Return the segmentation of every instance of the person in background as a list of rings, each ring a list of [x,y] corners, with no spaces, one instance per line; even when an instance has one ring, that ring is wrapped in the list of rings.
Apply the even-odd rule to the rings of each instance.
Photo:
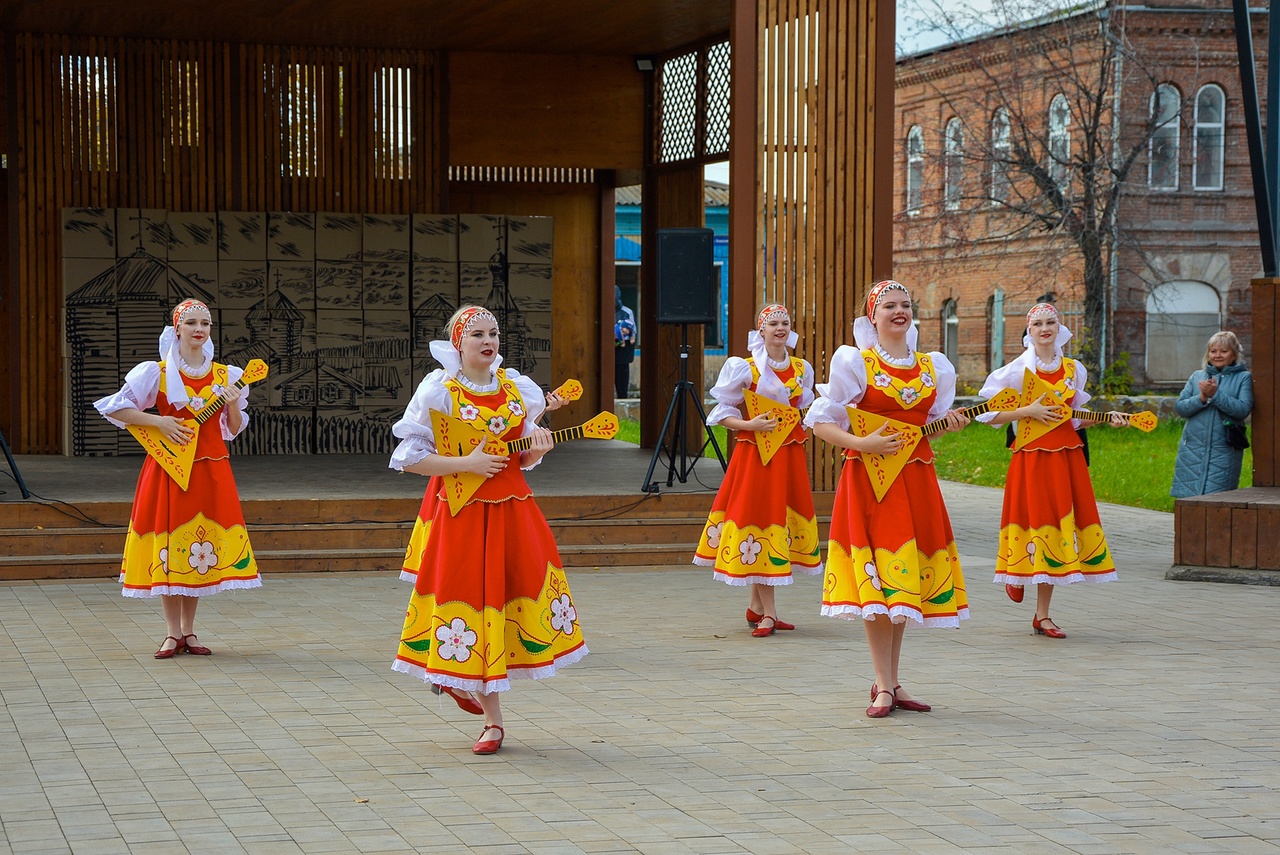
[[[145,459],[138,480],[124,550],[120,579],[125,597],[160,598],[168,634],[153,657],[166,660],[179,654],[210,655],[212,650],[199,644],[193,625],[199,598],[228,590],[262,586],[230,464],[227,443],[246,429],[248,386],[232,394],[231,389],[242,376],[242,369],[213,362],[212,317],[206,304],[188,299],[173,309],[172,324],[160,335],[160,362],[143,362],[130,370],[120,391],[95,402],[97,411],[118,428],[133,425],[156,427],[171,444],[197,443],[188,486],[184,491],[150,455]],[[196,433],[185,422],[225,390],[230,396],[216,418]]]
[[[630,366],[634,360],[638,337],[638,329],[633,311],[622,303],[621,287],[615,286],[615,397],[619,399],[629,398],[629,388]]]
[[[736,431],[739,444],[718,491],[692,563],[713,568],[714,578],[732,586],[750,586],[750,597],[745,617],[754,637],[768,637],[778,630],[793,630],[795,625],[778,619],[774,587],[793,584],[793,571],[814,576],[822,571],[818,528],[804,446],[808,437],[803,425],[797,423],[766,465],[757,450],[757,433],[775,430],[779,419],[769,413],[748,417],[744,402],[746,389],[801,411],[813,402],[813,366],[788,352],[798,342],[786,307],[770,303],[758,313],[757,328],[748,334],[749,359],[728,358],[710,395],[718,402],[706,422]]]
[[[1084,423],[1069,418],[1044,398],[1013,410],[979,415],[977,419],[998,428],[1026,417],[1055,427],[1012,453],[1006,479],[994,583],[1004,583],[1007,596],[1015,603],[1022,602],[1027,584],[1036,584],[1037,594],[1032,630],[1049,638],[1062,639],[1066,635],[1048,615],[1054,587],[1081,582],[1107,582],[1117,580],[1115,566],[1101,524],[1087,464],[1084,441],[1079,429]],[[1022,392],[1028,369],[1051,387],[1068,408],[1081,408],[1091,397],[1085,389],[1088,375],[1082,362],[1064,356],[1063,347],[1072,336],[1052,303],[1038,303],[1028,311],[1024,354],[989,375],[979,394],[986,399],[1008,387]],[[1125,415],[1112,412],[1109,423],[1118,428],[1128,423]]]
[[[1236,335],[1229,331],[1218,331],[1209,340],[1205,356],[1205,366],[1190,376],[1176,404],[1176,411],[1186,422],[1178,446],[1171,495],[1178,498],[1195,496],[1235,489],[1239,486],[1244,450],[1248,446],[1244,425],[1253,407],[1252,377],[1245,364],[1243,348]]]

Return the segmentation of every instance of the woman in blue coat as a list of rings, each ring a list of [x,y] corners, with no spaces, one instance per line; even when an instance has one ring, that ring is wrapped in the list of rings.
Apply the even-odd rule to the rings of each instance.
[[[1195,371],[1187,382],[1176,405],[1176,412],[1186,420],[1178,449],[1171,495],[1180,498],[1237,489],[1239,485],[1244,447],[1234,448],[1228,442],[1228,422],[1239,425],[1241,430],[1253,406],[1252,378],[1244,363],[1243,349],[1235,333],[1220,330],[1208,340],[1205,369]]]

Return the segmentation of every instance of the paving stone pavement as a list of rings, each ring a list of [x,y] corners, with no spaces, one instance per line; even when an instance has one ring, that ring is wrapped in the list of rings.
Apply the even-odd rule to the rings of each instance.
[[[715,583],[704,568],[571,573],[571,581],[591,655],[552,680],[518,683],[504,699],[509,735],[500,755],[473,757],[479,722],[389,668],[409,587],[389,573],[270,576],[261,590],[226,593],[201,602],[197,630],[215,656],[153,660],[163,627],[157,603],[124,599],[109,581],[0,585],[0,852],[151,853],[816,853],[1280,853],[1280,620],[1280,589],[1165,581],[1172,558],[1172,516],[1104,505],[1103,518],[1122,577],[1115,585],[1078,585],[1056,592],[1052,614],[1070,636],[1059,642],[1030,634],[1031,602],[1014,606],[991,580],[1000,491],[946,483],[974,617],[958,630],[907,630],[903,678],[935,711],[865,718],[872,673],[860,624],[818,617],[819,579],[802,578],[779,594],[780,609],[799,629],[753,640],[743,620],[746,592]]]

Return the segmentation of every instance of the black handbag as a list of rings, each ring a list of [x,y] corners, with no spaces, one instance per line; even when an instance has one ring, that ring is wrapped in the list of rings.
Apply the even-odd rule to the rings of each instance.
[[[1223,424],[1226,432],[1226,441],[1228,446],[1236,450],[1242,451],[1250,447],[1245,425],[1234,421],[1228,418],[1223,420]]]

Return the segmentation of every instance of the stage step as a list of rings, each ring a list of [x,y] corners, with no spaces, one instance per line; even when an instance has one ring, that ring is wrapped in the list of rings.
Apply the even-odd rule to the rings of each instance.
[[[421,500],[355,498],[347,500],[244,501],[243,510],[260,567],[264,573],[370,570],[399,571]],[[711,494],[671,494],[652,496],[554,496],[538,500],[556,538],[564,565],[571,568],[689,566],[712,500]],[[88,502],[74,507],[35,503],[0,503],[0,582],[45,579],[113,578],[117,575],[130,512],[129,502]],[[831,499],[830,493],[815,496],[823,539],[828,528]]]

